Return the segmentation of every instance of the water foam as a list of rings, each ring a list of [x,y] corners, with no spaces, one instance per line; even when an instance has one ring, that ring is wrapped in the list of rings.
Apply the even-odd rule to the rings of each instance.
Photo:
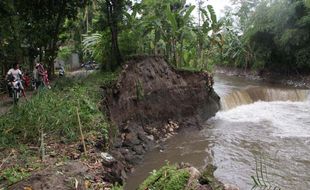
[[[250,87],[245,89],[232,91],[228,94],[222,97],[221,100],[222,109],[225,110],[231,109],[241,105],[250,104],[259,101],[265,101],[269,102],[274,101],[306,101],[309,95],[309,91],[308,90],[296,89],[288,89],[274,88],[254,87]]]
[[[287,137],[310,137],[310,101],[301,102],[283,101],[266,102],[262,101],[259,101],[252,104],[245,105],[239,106],[231,110],[218,112],[212,120],[219,120],[231,122],[244,123],[244,122],[249,123],[265,125],[269,125],[272,127],[274,136]]]

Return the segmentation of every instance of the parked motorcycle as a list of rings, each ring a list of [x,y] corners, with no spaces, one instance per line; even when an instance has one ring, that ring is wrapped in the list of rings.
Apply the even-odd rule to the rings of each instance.
[[[59,70],[59,77],[64,77],[65,73],[64,67],[60,67]]]

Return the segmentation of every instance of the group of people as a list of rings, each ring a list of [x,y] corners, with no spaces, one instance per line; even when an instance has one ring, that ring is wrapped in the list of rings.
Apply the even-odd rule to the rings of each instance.
[[[30,84],[30,77],[28,76],[24,76],[20,68],[20,66],[17,62],[15,63],[14,63],[12,68],[8,71],[6,77],[4,78],[8,81],[8,85],[9,95],[12,96],[12,86],[13,82],[17,82],[21,90],[24,97],[26,97],[26,96],[23,83],[22,81],[24,81],[25,86],[28,87]],[[40,63],[36,63],[35,67],[33,71],[33,85],[34,89],[36,89],[40,86],[43,85],[49,88],[50,88],[50,86],[47,72],[44,68],[44,66]]]

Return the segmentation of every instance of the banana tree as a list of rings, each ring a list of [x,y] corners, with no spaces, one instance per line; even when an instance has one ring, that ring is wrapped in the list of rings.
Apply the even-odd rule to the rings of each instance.
[[[223,43],[224,43],[223,38],[220,32],[223,25],[223,24],[222,20],[218,21],[216,14],[212,5],[207,5],[207,9],[202,8],[199,10],[202,14],[202,26],[198,26],[198,30],[196,30],[197,38],[197,51],[199,59],[198,62],[202,67],[205,63],[205,52],[208,46],[209,49],[210,48],[215,45],[219,47],[220,51],[222,49]]]
[[[171,47],[172,51],[172,61],[177,67],[183,64],[183,48],[184,36],[185,32],[191,30],[189,26],[190,20],[190,16],[192,12],[195,8],[196,7],[192,5],[175,11],[171,9],[172,5],[166,7],[166,11],[165,11],[167,18],[168,23],[170,27],[167,31],[166,35],[170,40]]]
[[[90,34],[86,34],[82,35],[83,37],[82,43],[83,49],[83,55],[89,58],[93,58],[97,61],[104,63],[105,62],[104,59],[106,59],[105,54],[106,56],[108,52],[105,51],[109,49],[107,46],[108,46],[107,39],[109,38],[103,33],[94,33]]]

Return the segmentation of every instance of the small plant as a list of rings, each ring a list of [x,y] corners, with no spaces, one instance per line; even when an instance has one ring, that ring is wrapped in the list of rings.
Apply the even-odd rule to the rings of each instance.
[[[8,185],[10,185],[22,180],[25,178],[30,176],[31,175],[22,168],[15,166],[16,167],[8,168],[4,170],[0,173],[0,181],[4,181],[3,180],[7,181]]]
[[[111,190],[123,190],[123,186],[122,186],[117,183],[115,184],[111,187]]]
[[[139,186],[138,190],[153,189],[177,190],[181,190],[185,188],[187,184],[190,175],[188,171],[184,169],[180,169],[175,165],[168,165],[167,163],[167,165],[163,167],[159,170],[157,171],[153,171],[149,177]]]
[[[276,185],[271,183],[268,179],[267,173],[267,169],[266,165],[264,165],[262,160],[261,157],[259,161],[258,162],[256,158],[255,160],[256,168],[256,176],[251,176],[252,180],[253,180],[254,184],[252,188],[252,190],[259,190],[268,189],[277,190],[281,190],[281,188]]]
[[[138,101],[143,100],[144,96],[144,90],[142,84],[140,80],[137,80],[136,83],[136,96]]]

